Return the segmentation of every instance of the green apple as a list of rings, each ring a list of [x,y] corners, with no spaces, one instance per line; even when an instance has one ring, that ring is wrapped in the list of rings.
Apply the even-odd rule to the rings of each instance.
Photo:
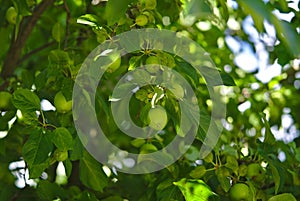
[[[138,15],[135,20],[135,23],[139,26],[144,26],[148,23],[148,19],[146,15],[140,14],[142,15]]]
[[[11,24],[16,24],[17,15],[18,15],[17,11],[16,11],[15,7],[9,7],[6,12],[6,17],[7,21]]]
[[[59,92],[55,95],[54,102],[54,106],[55,106],[57,111],[61,113],[65,113],[71,110],[72,108],[72,100],[68,101],[66,99],[62,92],[61,91]]]
[[[146,64],[160,64],[161,63],[159,58],[156,56],[149,56],[146,60]]]
[[[173,68],[177,65],[176,64],[174,57],[168,53],[164,52],[162,52],[158,54],[158,56],[162,62],[162,65],[165,66],[170,67],[168,68]]]
[[[183,88],[180,84],[174,83],[172,86],[172,91],[171,91],[175,96],[177,98],[182,99],[184,97],[184,93],[185,93]]]
[[[68,157],[68,151],[62,151],[57,149],[56,151],[55,149],[54,155],[54,159],[57,161],[65,161]]]
[[[292,194],[288,193],[285,193],[281,194],[271,197],[268,201],[296,201],[296,199]]]
[[[0,93],[0,110],[9,110],[7,109],[11,108],[12,104],[12,96],[9,92],[3,91],[1,92]]]
[[[160,63],[161,63],[159,58],[155,56],[151,56],[147,58],[145,64],[146,62],[146,70],[150,73],[157,73],[160,69]]]
[[[243,183],[235,183],[231,188],[229,194],[231,200],[234,201],[250,201],[250,191],[249,186]]]
[[[143,7],[147,10],[154,10],[156,8],[157,4],[156,0],[140,0],[140,2],[142,6]]]
[[[120,67],[121,63],[121,58],[119,55],[116,60],[111,63],[106,70],[107,70],[107,72],[111,73],[115,71]]]
[[[152,108],[149,110],[148,117],[150,123],[149,124],[150,127],[156,130],[162,130],[166,125],[168,121],[167,113],[165,109],[161,106],[155,106],[155,108]]]
[[[261,165],[257,163],[253,163],[249,165],[248,164],[247,173],[247,177],[251,179],[256,182],[262,182],[265,178],[265,172]]]

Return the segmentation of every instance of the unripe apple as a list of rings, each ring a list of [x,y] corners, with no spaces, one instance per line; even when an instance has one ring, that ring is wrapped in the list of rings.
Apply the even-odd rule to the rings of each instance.
[[[140,0],[140,2],[142,6],[143,7],[147,10],[154,10],[156,8],[157,4],[156,0]]]
[[[149,124],[150,127],[156,130],[162,130],[166,125],[168,121],[167,113],[163,107],[161,106],[155,106],[155,108],[152,108],[149,110],[148,117],[150,123]]]
[[[253,164],[248,165],[247,172],[247,177],[251,179],[256,182],[262,182],[265,178],[265,172],[263,168],[262,168],[260,164],[256,163],[251,163]]]
[[[296,201],[296,199],[292,194],[288,193],[285,193],[281,194],[271,197],[268,201]]]
[[[54,159],[57,161],[65,161],[68,157],[68,151],[55,150],[54,155]]]
[[[59,92],[55,95],[54,102],[54,106],[55,106],[57,111],[61,113],[65,113],[71,110],[72,108],[72,100],[68,101],[66,99],[62,92],[61,91]]]
[[[184,90],[182,86],[179,84],[175,83],[172,85],[172,89],[174,90],[170,91],[175,95],[176,98],[182,99],[184,96]]]
[[[156,56],[149,56],[146,60],[146,64],[160,64],[161,63],[159,58]]]
[[[147,58],[146,61],[146,70],[150,73],[157,73],[159,71],[160,67],[160,59],[158,57],[154,56],[151,56]]]
[[[146,16],[142,14],[140,15],[138,15],[135,20],[135,23],[139,26],[144,26],[148,23],[148,19],[147,16]]]
[[[17,15],[18,15],[17,11],[16,11],[15,7],[12,6],[8,8],[6,12],[6,17],[7,21],[11,24],[16,24]]]
[[[12,105],[12,96],[9,92],[3,91],[1,92],[0,93],[0,110],[8,110]]]
[[[114,61],[112,61],[114,62],[110,64],[107,69],[107,72],[111,73],[115,71],[120,67],[121,63],[121,58],[119,55],[118,58]]]
[[[243,183],[237,183],[235,184],[231,187],[231,188],[229,193],[230,197],[231,200],[234,201],[250,201],[250,190],[248,186],[249,185],[247,185]]]

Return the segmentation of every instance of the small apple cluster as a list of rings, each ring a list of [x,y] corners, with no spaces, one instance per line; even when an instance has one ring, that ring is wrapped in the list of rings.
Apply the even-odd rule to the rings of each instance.
[[[140,0],[137,5],[138,9],[137,15],[135,18],[135,25],[137,25],[141,27],[143,27],[150,23],[154,23],[155,21],[154,15],[153,14],[153,10],[156,8],[157,4],[156,0]]]

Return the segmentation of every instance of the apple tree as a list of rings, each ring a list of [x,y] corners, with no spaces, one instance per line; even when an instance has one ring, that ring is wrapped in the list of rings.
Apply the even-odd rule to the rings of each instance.
[[[300,66],[300,42],[299,38],[300,24],[300,3],[296,1],[274,0],[265,1],[259,0],[43,0],[0,0],[0,43],[1,47],[0,58],[0,200],[90,200],[117,201],[128,200],[191,201],[198,200],[267,201],[300,200]],[[98,124],[109,143],[103,144],[92,123]],[[183,141],[189,133],[195,133],[189,144]],[[113,147],[121,151],[106,155]],[[137,173],[128,170],[143,166]],[[134,37],[124,39],[127,33],[132,33]],[[135,127],[139,132],[125,132]],[[91,144],[96,147],[96,151],[89,148]],[[154,171],[149,168],[161,165]],[[104,164],[98,156],[106,159]],[[138,33],[149,33],[142,37]],[[163,154],[153,157],[158,152]],[[164,149],[170,145],[172,149]]]

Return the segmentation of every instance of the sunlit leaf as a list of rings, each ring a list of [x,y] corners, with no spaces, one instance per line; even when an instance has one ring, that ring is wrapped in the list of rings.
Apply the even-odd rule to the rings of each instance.
[[[77,19],[77,23],[82,24],[88,25],[94,27],[94,26],[98,26],[98,17],[96,15],[90,14],[86,14],[81,16]]]
[[[173,182],[175,186],[178,186],[184,196],[186,200],[191,201],[218,201],[220,200],[218,196],[213,192],[212,192],[207,184],[203,181],[202,180],[190,179],[189,179],[184,178],[177,182]]]

